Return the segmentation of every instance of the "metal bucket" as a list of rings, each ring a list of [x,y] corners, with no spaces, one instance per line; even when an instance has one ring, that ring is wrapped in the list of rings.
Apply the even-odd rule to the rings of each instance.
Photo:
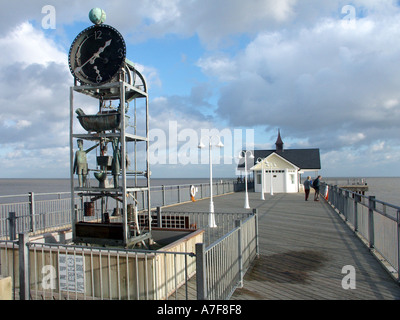
[[[93,216],[95,215],[94,206],[94,202],[84,202],[84,216]]]
[[[128,222],[133,222],[135,220],[134,217],[134,205],[132,204],[127,204],[127,218]]]

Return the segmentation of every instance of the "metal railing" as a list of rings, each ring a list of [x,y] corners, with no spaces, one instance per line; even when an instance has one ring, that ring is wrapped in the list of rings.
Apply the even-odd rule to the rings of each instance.
[[[27,234],[19,234],[16,241],[0,241],[0,274],[13,277],[13,299],[67,300],[72,299],[80,300],[115,299],[122,300],[199,299],[229,299],[236,287],[240,286],[247,268],[258,253],[257,215],[255,211],[253,214],[222,214],[224,218],[216,219],[217,223],[223,221],[235,221],[235,228],[208,246],[195,240],[185,242],[185,253],[174,250],[130,250],[119,248],[110,248],[31,242]]]
[[[30,192],[29,194],[8,196],[0,196],[0,238],[7,239],[15,239],[16,234],[30,232],[36,234],[62,228],[71,226],[73,209],[71,210],[70,192],[54,193],[38,193]],[[190,192],[191,184],[185,185],[157,186],[151,188],[150,196],[153,209],[160,207],[168,206],[185,202],[191,201]],[[213,196],[221,195],[242,190],[244,187],[243,183],[238,183],[234,181],[223,181],[213,183]],[[194,184],[197,190],[195,199],[202,199],[210,197],[210,188],[209,184]],[[136,197],[137,203],[135,203],[139,211],[146,210],[147,201],[145,192],[137,192]],[[76,209],[79,216],[83,218],[84,212],[84,199],[75,193],[77,207]],[[95,211],[96,215],[90,219],[101,219],[101,213],[99,208],[95,207]],[[110,210],[109,214],[110,216],[114,213]],[[110,202],[110,209],[114,205]],[[11,224],[14,229],[10,229]]]
[[[198,290],[197,292],[199,300],[212,300],[229,299],[237,287],[243,287],[243,277],[252,262],[258,254],[257,229],[257,213],[244,220],[236,220],[236,227],[224,236],[209,246],[205,248],[204,244],[196,244],[197,268],[197,282]]]
[[[47,244],[24,241],[22,236],[18,241],[0,241],[0,271],[3,276],[11,276],[13,280],[13,299],[30,300],[159,300],[168,298],[177,299],[189,299],[190,278],[195,274],[195,255],[191,252],[177,252],[146,250],[130,250],[110,248],[78,246],[74,245]],[[29,252],[29,257],[21,260],[22,248]],[[183,296],[177,296],[177,288],[181,289]]]
[[[378,200],[373,196],[366,196],[337,187],[339,186],[324,185],[329,187],[328,198],[328,202],[342,215],[344,219],[354,232],[359,236],[375,255],[378,255],[378,259],[388,271],[393,278],[400,282],[400,207]]]
[[[13,299],[183,299],[229,299],[235,288],[241,285],[244,274],[253,259],[258,252],[258,238],[257,215],[249,213],[215,213],[216,227],[208,228],[209,212],[164,212],[159,205],[154,213],[159,224],[167,223],[171,228],[178,228],[175,222],[186,218],[189,224],[202,232],[202,250],[193,243],[185,242],[184,252],[152,250],[131,250],[80,246],[64,244],[40,243],[30,240],[30,236],[40,234],[59,227],[70,227],[72,218],[68,193],[46,194],[47,199],[37,199],[44,194],[37,195],[30,193],[29,201],[4,204],[0,204],[0,234],[4,240],[0,240],[0,275],[13,277]],[[161,196],[159,204],[166,205],[190,201],[190,185],[154,188],[151,192],[159,192]],[[234,183],[217,183],[214,187],[214,196],[241,190],[241,185]],[[198,185],[197,199],[209,197],[209,185]],[[203,255],[208,260],[206,264],[201,263]],[[216,282],[223,271],[222,280]],[[201,291],[205,286],[208,291]]]
[[[197,228],[204,228],[203,242],[207,246],[221,238],[232,230],[236,228],[236,222],[239,220],[243,220],[248,218],[252,213],[222,213],[218,212],[214,214],[215,218],[215,227],[208,227],[209,223],[209,212],[184,212],[162,211],[159,207],[156,214],[160,216],[156,219],[164,219],[166,218],[175,221],[170,218],[177,217],[183,218],[187,217],[189,220],[191,225],[195,226]],[[172,223],[171,226],[173,228],[177,228],[178,226]]]
[[[64,226],[70,226],[72,219],[70,192],[56,193],[45,193],[37,194],[31,191],[28,195],[1,196],[2,203],[0,203],[0,238],[7,238],[13,240],[17,234],[27,232],[38,233],[51,231],[53,229],[60,228]]]

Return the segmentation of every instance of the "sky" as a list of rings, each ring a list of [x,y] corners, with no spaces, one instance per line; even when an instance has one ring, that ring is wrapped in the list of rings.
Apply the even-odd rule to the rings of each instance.
[[[200,139],[207,147],[211,136],[214,177],[235,177],[239,150],[274,149],[279,129],[286,148],[320,148],[322,175],[326,177],[348,177],[399,176],[400,140],[400,2],[392,0],[321,1],[317,0],[155,0],[77,1],[1,0],[2,14],[0,25],[0,178],[68,178],[70,170],[69,145],[69,89],[74,83],[68,64],[69,48],[79,32],[92,25],[87,16],[91,8],[103,8],[107,16],[105,23],[119,30],[126,42],[128,58],[146,78],[149,90],[151,172],[153,178],[172,178],[209,177],[208,148],[197,149]],[[78,98],[76,103],[87,111],[94,109],[86,98]],[[224,144],[224,149],[216,148],[218,136]],[[143,104],[138,103],[138,114],[143,115]]]

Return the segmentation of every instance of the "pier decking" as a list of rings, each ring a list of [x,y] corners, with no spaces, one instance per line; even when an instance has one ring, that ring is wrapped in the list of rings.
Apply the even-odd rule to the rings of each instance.
[[[400,286],[393,280],[376,259],[347,226],[334,210],[322,199],[318,202],[313,201],[313,193],[308,202],[304,201],[304,194],[285,194],[265,195],[265,201],[260,200],[260,193],[249,192],[250,207],[258,209],[259,221],[259,239],[260,255],[246,273],[243,288],[238,288],[232,296],[231,300],[395,300],[400,299]],[[240,192],[214,198],[215,212],[245,212],[244,205],[244,193]],[[192,212],[208,210],[209,200],[205,199],[164,209],[164,211],[181,211]],[[355,268],[355,289],[343,289],[342,281],[348,272],[342,273],[342,267],[351,266]]]

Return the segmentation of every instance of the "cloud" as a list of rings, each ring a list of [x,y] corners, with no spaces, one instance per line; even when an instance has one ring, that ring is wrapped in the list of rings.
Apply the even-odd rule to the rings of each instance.
[[[53,41],[46,39],[43,33],[33,27],[33,25],[28,22],[24,22],[15,27],[11,32],[0,38],[0,46],[2,49],[0,53],[0,65],[18,63],[25,66],[35,63],[45,65],[50,62],[54,62],[62,64],[65,64],[67,58],[65,52]]]
[[[400,14],[398,9],[392,8],[393,12],[382,21],[372,14],[356,21],[355,29],[344,28],[340,19],[326,18],[320,19],[312,26],[303,27],[297,30],[265,31],[261,32],[240,52],[229,58],[218,54],[199,60],[198,64],[204,72],[226,82],[221,88],[217,114],[222,118],[227,118],[232,126],[262,126],[268,130],[279,127],[285,132],[286,136],[295,137],[299,140],[309,139],[310,145],[325,150],[339,150],[347,145],[369,145],[378,139],[390,139],[399,142],[399,130],[397,124],[400,120],[399,93],[400,68],[398,62],[400,54],[400,45],[392,40],[400,37]]]
[[[160,78],[159,72],[156,68],[149,66],[145,66],[139,63],[135,63],[135,67],[144,77],[148,86],[148,90],[150,90],[152,86],[162,86],[162,81]]]
[[[73,80],[66,64],[69,45],[78,32],[91,25],[87,16],[90,9],[95,6],[103,7],[107,14],[107,23],[119,29],[131,49],[138,42],[153,41],[152,46],[160,45],[159,55],[164,54],[161,39],[172,38],[178,46],[196,42],[200,50],[193,55],[194,48],[177,49],[178,59],[186,65],[194,63],[208,79],[196,79],[173,92],[174,74],[155,63],[156,67],[138,61],[137,67],[146,76],[151,92],[151,127],[168,131],[168,121],[177,121],[178,131],[188,128],[250,127],[274,136],[272,141],[256,141],[264,145],[274,141],[277,127],[281,128],[287,146],[321,147],[325,160],[330,164],[343,152],[350,151],[354,153],[345,160],[353,163],[379,152],[388,164],[399,158],[396,147],[399,143],[400,93],[399,63],[400,45],[394,40],[400,37],[400,15],[398,2],[390,0],[353,0],[351,4],[356,16],[341,9],[350,3],[343,1],[287,0],[278,1],[268,0],[240,1],[236,0],[107,1],[89,2],[59,0],[45,3],[55,6],[57,29],[51,32],[41,27],[43,4],[25,0],[7,2],[3,9],[4,16],[0,24],[0,160],[11,159],[13,168],[28,166],[29,159],[39,167],[40,157],[54,160],[68,148],[69,88]],[[97,108],[85,102],[77,103],[91,110]],[[353,19],[354,25],[346,25],[347,18]],[[164,92],[162,87],[168,83],[169,92]]]
[[[0,37],[0,134],[0,143],[1,147],[0,160],[3,168],[8,168],[7,173],[3,171],[3,176],[9,173],[27,177],[33,175],[32,168],[38,169],[48,167],[53,168],[62,154],[56,150],[68,147],[69,85],[73,82],[67,64],[67,54],[53,40],[46,38],[42,30],[36,29],[29,22],[23,22],[7,33]],[[44,150],[52,151],[44,154]]]
[[[28,171],[26,176],[32,175],[28,163],[37,168],[41,157],[45,158],[54,166],[57,162],[62,153],[54,151],[69,147],[69,88],[74,82],[68,66],[68,51],[52,38],[47,37],[44,29],[35,27],[34,23],[22,22],[7,33],[0,35],[0,142],[1,149],[0,156],[5,163],[12,158],[12,164],[6,165],[15,168],[20,167]],[[157,69],[137,64],[138,69],[148,78],[148,83],[153,86],[162,85]],[[97,110],[97,105],[93,108],[91,103],[81,95],[76,95],[75,99],[76,105],[82,106],[86,111]],[[65,168],[69,166],[69,155],[65,154],[62,167]],[[26,158],[32,159],[27,162]],[[64,175],[68,174],[67,170]]]
[[[199,130],[202,128],[209,128],[215,125],[211,116],[206,114],[205,109],[212,108],[208,100],[210,89],[206,84],[201,84],[192,88],[188,96],[175,95],[165,96],[160,96],[153,99],[151,103],[150,122],[151,128],[155,128],[160,129],[167,133],[170,121],[176,121],[178,125],[178,130],[189,128],[193,128]]]
[[[197,66],[201,68],[204,73],[209,76],[217,77],[219,81],[223,82],[235,80],[237,77],[237,67],[235,61],[226,56],[219,55],[221,56],[214,56],[201,58],[196,62]]]
[[[270,27],[286,21],[293,15],[293,5],[297,2],[293,0],[284,0],[280,1],[266,0],[247,1],[233,0],[222,0],[218,1],[207,0],[191,2],[191,5],[184,7],[183,22],[189,29],[192,28],[199,36],[205,44],[212,46],[231,36],[244,33],[255,34],[261,29]]]
[[[197,34],[205,46],[215,47],[225,42],[227,38],[241,34],[255,34],[261,28],[277,25],[288,20],[293,14],[293,7],[297,0],[283,0],[279,1],[267,0],[242,1],[238,0],[223,0],[215,1],[211,0],[193,1],[181,0],[163,1],[145,0],[140,2],[130,3],[126,2],[124,12],[120,11],[120,3],[112,4],[108,2],[105,6],[105,11],[115,16],[117,9],[119,18],[117,22],[123,31],[130,34],[129,38],[133,41],[142,41],[148,38],[162,37],[168,34],[176,34],[188,37]]]

